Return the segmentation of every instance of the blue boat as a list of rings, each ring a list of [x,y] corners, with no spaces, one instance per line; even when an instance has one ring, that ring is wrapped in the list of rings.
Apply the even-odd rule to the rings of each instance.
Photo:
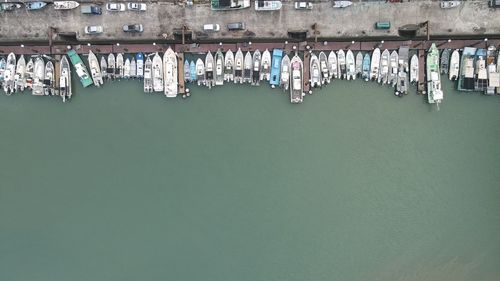
[[[144,57],[143,53],[140,53],[140,52],[135,55],[136,65],[136,76],[141,79],[144,77]]]
[[[47,5],[47,3],[45,2],[38,1],[34,2],[29,2],[25,3],[26,9],[29,10],[37,10],[41,9]]]
[[[196,65],[194,61],[191,61],[190,64],[190,76],[192,81],[196,81],[197,80],[196,69]]]
[[[283,55],[283,50],[281,49],[273,49],[272,57],[272,61],[270,83],[271,86],[279,86],[280,84],[281,63],[281,62]]]
[[[369,52],[364,55],[362,66],[362,78],[366,81],[368,81],[370,78],[370,68],[371,64]]]

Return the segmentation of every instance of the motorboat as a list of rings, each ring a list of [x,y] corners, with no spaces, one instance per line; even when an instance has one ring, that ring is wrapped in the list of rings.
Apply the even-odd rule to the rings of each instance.
[[[318,57],[313,53],[312,52],[310,59],[310,78],[309,76],[311,88],[321,87],[321,82],[322,82],[320,66]]]
[[[187,84],[188,83],[192,81],[191,77],[190,66],[189,61],[186,59],[184,63],[184,80]]]
[[[496,93],[496,89],[500,87],[500,74],[497,70],[497,59],[498,55],[497,48],[493,45],[488,47],[487,52],[487,56],[486,63],[488,78],[488,85],[485,91],[485,94],[490,95],[495,95]]]
[[[163,81],[164,77],[163,72],[163,65],[162,60],[160,55],[156,52],[153,57],[152,62],[152,67],[153,87],[153,91],[156,92],[163,92],[164,90],[164,85]]]
[[[234,77],[234,55],[232,51],[230,50],[228,50],[225,55],[224,64],[224,80],[228,82],[229,82],[233,81]]]
[[[77,8],[79,5],[79,3],[75,1],[53,1],[54,9],[59,10],[68,10]]]
[[[137,68],[136,61],[134,57],[132,57],[130,61],[130,77],[132,78],[136,78],[137,76]]]
[[[349,49],[346,54],[346,76],[347,80],[355,80],[356,78],[356,73],[355,58],[353,52]]]
[[[439,67],[439,51],[434,42],[428,52],[426,61],[427,73],[427,92],[428,102],[431,104],[435,103],[439,106],[443,99],[443,92],[441,88],[441,81]]]
[[[178,62],[176,53],[169,47],[164,54],[163,59],[164,83],[164,93],[167,98],[173,98],[177,97],[178,91]]]
[[[88,71],[87,68],[82,60],[75,50],[72,49],[67,52],[68,56],[75,69],[75,71],[83,87],[87,87],[93,84],[93,80]]]
[[[153,76],[152,61],[150,57],[148,55],[144,64],[143,75],[143,88],[145,93],[151,93],[154,91],[153,82]]]
[[[338,72],[339,78],[342,79],[346,79],[347,77],[346,60],[345,53],[343,50],[339,50],[337,53]]]
[[[102,79],[107,78],[107,60],[105,56],[103,55],[100,60],[101,77]]]
[[[136,63],[136,74],[137,78],[142,79],[144,76],[144,54],[141,52],[137,53],[136,53],[135,57]]]
[[[25,77],[26,79],[25,89],[27,86],[27,88],[32,89],[34,76],[34,62],[32,58],[31,57],[26,65]]]
[[[403,45],[399,47],[398,58],[398,69],[396,88],[395,95],[401,97],[407,94],[408,94],[408,86],[409,82],[408,77],[408,64],[409,46]]]
[[[440,7],[443,9],[448,9],[458,7],[460,5],[461,1],[454,1],[442,0],[440,3]]]
[[[3,10],[5,12],[13,11],[22,7],[22,5],[18,3],[3,3],[1,4],[0,5],[0,13]]]
[[[219,50],[216,52],[215,59],[215,85],[223,85],[224,81],[224,56],[221,50]]]
[[[328,63],[330,79],[334,79],[338,78],[338,72],[337,57],[334,51],[331,51],[329,54],[328,59]]]
[[[353,4],[352,1],[333,1],[333,8],[345,8],[351,6]]]
[[[8,56],[6,62],[5,70],[4,75],[3,89],[6,94],[10,95],[15,92],[16,87],[15,86],[16,63],[16,58],[15,54],[11,52]]]
[[[389,66],[390,54],[388,50],[386,48],[382,53],[380,61],[380,65],[379,70],[380,70],[378,79],[378,83],[385,84],[387,84],[388,80],[389,70]]]
[[[362,52],[358,52],[356,56],[356,77],[361,77],[362,73],[363,65],[363,56]]]
[[[4,57],[1,57],[0,60],[0,86],[2,86],[3,85],[6,66],[6,61]]]
[[[399,63],[398,58],[398,54],[396,50],[393,50],[390,55],[389,64],[389,69],[388,82],[386,82],[392,86],[392,87],[396,86],[399,69],[398,70]]]
[[[323,51],[319,53],[319,62],[321,74],[321,84],[324,85],[330,83],[330,76],[328,64],[328,59],[325,53]]]
[[[45,63],[42,57],[39,56],[35,59],[33,76],[32,95],[34,95],[39,96],[44,95],[43,83],[45,76]]]
[[[45,66],[44,77],[43,85],[44,95],[53,95],[54,93],[53,89],[54,83],[54,67],[53,62],[49,60],[46,64]]]
[[[290,59],[288,55],[286,55],[282,58],[281,63],[280,83],[280,87],[285,91],[287,91],[289,87],[290,75]]]
[[[196,75],[197,83],[199,86],[203,84],[204,86],[205,84],[205,66],[203,60],[200,58],[198,58],[196,62]]]
[[[282,7],[282,3],[281,1],[271,0],[256,0],[255,3],[255,10],[258,11],[276,11],[281,9]]]
[[[193,61],[191,61],[189,66],[190,72],[190,74],[191,82],[195,82],[197,80],[196,69],[196,63]]]
[[[108,55],[107,68],[107,78],[109,79],[113,79],[115,78],[116,68],[116,62],[115,57],[113,53],[111,53]]]
[[[296,54],[292,59],[290,63],[291,65],[291,78],[290,95],[291,103],[302,103],[304,95],[303,86],[303,63],[299,56]]]
[[[210,51],[209,51],[206,56],[205,61],[205,84],[210,90],[213,85],[214,87],[214,58]]]
[[[131,70],[130,59],[128,58],[126,58],[123,66],[123,78],[128,79],[130,78],[130,68]]]
[[[481,92],[485,91],[487,87],[488,77],[486,66],[486,60],[487,53],[486,49],[479,48],[476,53],[476,57],[475,78],[475,85],[474,87],[475,91],[481,91]]]
[[[26,62],[23,54],[18,59],[16,67],[16,72],[14,78],[14,83],[15,91],[24,91],[24,90],[26,86],[26,79],[25,75],[26,71]]]
[[[411,57],[410,64],[410,83],[418,83],[419,81],[419,65],[418,58],[416,54],[415,54]]]
[[[95,54],[90,50],[89,49],[89,54],[88,59],[90,71],[94,85],[99,88],[103,83],[102,74],[99,63]]]
[[[450,49],[444,49],[441,54],[440,61],[440,68],[441,74],[448,74],[449,69],[450,55]]]
[[[253,62],[251,53],[248,51],[247,51],[244,58],[243,71],[243,82],[246,83],[252,83],[252,72]]]
[[[45,7],[47,4],[46,2],[36,1],[34,2],[26,2],[25,4],[26,10],[31,11],[35,10],[39,10]]]
[[[260,83],[260,76],[261,58],[261,54],[259,50],[255,50],[252,60],[253,61],[252,76],[252,80],[251,85],[258,86]]]
[[[362,79],[364,79],[366,81],[370,80],[370,54],[366,52],[363,58],[362,73]]]
[[[59,88],[59,94],[63,100],[64,103],[68,99],[70,99],[72,95],[71,76],[70,64],[69,63],[67,57],[63,55],[60,62]]]
[[[380,61],[381,53],[379,48],[375,48],[372,54],[370,69],[370,80],[374,81],[379,79],[379,73]]]
[[[261,65],[260,74],[260,78],[258,78],[262,81],[263,80],[268,81],[270,80],[271,62],[271,55],[267,48],[262,54]]]
[[[281,65],[282,59],[284,54],[283,50],[284,49],[274,48],[272,52],[272,58],[270,76],[269,83],[272,88],[274,88],[277,86],[279,87],[280,83]]]
[[[124,60],[123,55],[122,53],[118,53],[116,56],[115,76],[115,78],[120,79],[124,77]]]
[[[240,48],[239,48],[235,56],[234,75],[234,83],[243,83],[243,77],[244,61],[244,57],[242,52]]]
[[[455,81],[457,80],[459,76],[460,62],[460,54],[458,50],[457,49],[452,52],[450,62],[449,69],[449,73],[448,73],[450,81]]]

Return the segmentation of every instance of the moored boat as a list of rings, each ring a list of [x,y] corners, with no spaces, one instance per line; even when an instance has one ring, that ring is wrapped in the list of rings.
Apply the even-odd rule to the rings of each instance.
[[[120,79],[124,77],[124,60],[123,55],[122,53],[118,53],[116,56],[115,74],[115,78]]]
[[[89,67],[93,82],[96,87],[101,87],[99,86],[103,84],[102,73],[96,56],[90,49],[89,52],[88,60],[89,64]]]
[[[176,53],[169,47],[165,53],[163,57],[164,85],[164,93],[167,98],[175,98],[178,93],[178,62]]]
[[[192,82],[193,82],[197,80],[196,71],[196,65],[194,61],[191,61],[189,66],[190,72],[191,83]]]
[[[260,77],[259,79],[261,80],[270,81],[271,55],[267,48],[262,54],[261,65],[260,73]]]
[[[243,71],[243,83],[252,83],[252,70],[253,64],[251,52],[247,51],[244,58]]]
[[[461,57],[460,69],[459,74],[459,81],[457,85],[457,89],[461,91],[474,91],[475,77],[474,66],[474,62],[477,48],[473,47],[464,47]]]
[[[500,74],[497,70],[497,56],[498,56],[497,52],[497,48],[494,46],[489,46],[487,50],[487,59],[486,59],[488,79],[488,85],[484,93],[488,95],[492,95],[496,94],[496,89],[500,87]]]
[[[46,2],[36,1],[34,2],[29,2],[25,3],[26,10],[31,11],[35,10],[39,10],[45,7],[47,4]]]
[[[143,88],[145,93],[150,93],[154,91],[153,86],[153,76],[152,61],[150,57],[151,56],[147,56],[144,66],[143,73]]]
[[[244,57],[242,52],[240,48],[239,48],[235,56],[234,75],[234,83],[243,83],[243,77],[244,61]]]
[[[362,79],[364,79],[366,81],[370,80],[370,55],[369,53],[365,53],[363,60],[362,71]]]
[[[196,62],[196,74],[197,84],[200,85],[205,85],[205,66],[203,60],[200,58],[198,58]]]
[[[228,82],[233,81],[234,77],[234,55],[232,51],[230,50],[228,50],[225,55],[224,64],[224,80]]]
[[[280,87],[285,91],[287,91],[289,87],[290,75],[290,59],[288,55],[286,55],[282,58],[281,63],[280,83]]]
[[[374,81],[379,79],[379,73],[380,61],[381,53],[379,48],[375,48],[372,54],[370,69],[370,80]]]
[[[80,79],[80,81],[83,87],[87,87],[94,83],[89,73],[85,65],[78,54],[73,50],[69,50],[67,54],[69,58],[75,69],[76,73]]]
[[[389,52],[386,48],[382,53],[381,57],[380,62],[379,72],[378,83],[385,84],[388,82],[389,68],[390,53]]]
[[[355,58],[353,52],[349,49],[346,54],[346,76],[347,80],[355,80],[356,78],[356,73]]]
[[[107,78],[107,61],[105,56],[103,56],[105,55],[101,56],[100,63],[101,74],[101,78]]]
[[[136,78],[137,76],[137,68],[136,61],[134,57],[132,57],[130,61],[130,77],[132,78]]]
[[[480,91],[482,92],[486,90],[488,81],[488,76],[486,66],[486,57],[487,53],[486,49],[480,48],[476,50],[476,58],[475,79],[475,85],[474,87],[475,91]]]
[[[401,97],[407,94],[408,94],[408,64],[409,46],[408,46],[402,45],[404,46],[400,46],[398,54],[398,68],[397,81],[395,95]]]
[[[261,54],[259,50],[257,48],[254,53],[252,59],[253,63],[252,74],[252,80],[251,84],[255,86],[257,86],[261,83],[258,82],[260,81],[259,78],[261,62]]]
[[[21,4],[15,3],[3,3],[1,4],[0,5],[0,12],[1,14],[2,10],[4,11],[14,11],[16,9],[20,9],[22,7]]]
[[[215,85],[223,85],[224,81],[224,58],[223,54],[221,50],[219,50],[216,52],[215,59]]]
[[[46,64],[45,66],[44,77],[43,86],[44,94],[47,95],[53,95],[54,93],[53,89],[54,83],[54,67],[53,63],[49,60]]]
[[[396,50],[393,50],[390,56],[389,63],[389,69],[388,82],[386,82],[392,86],[392,87],[396,86],[397,82],[398,72],[398,54]]]
[[[446,0],[442,0],[440,3],[440,7],[443,9],[447,9],[454,8],[459,6],[461,1],[454,1]]]
[[[205,61],[205,84],[210,90],[214,83],[214,58],[210,51],[209,51],[206,56]]]
[[[66,56],[64,55],[63,55],[60,62],[59,88],[59,94],[63,100],[64,103],[68,99],[70,99],[72,95],[71,76],[71,72],[69,63]]]
[[[356,56],[356,77],[361,77],[362,73],[363,61],[363,56],[362,52],[358,52]]]
[[[45,70],[45,63],[42,57],[41,58],[40,56],[35,59],[33,76],[32,95],[36,95],[39,96],[44,95],[43,84],[43,83],[45,76],[44,74]]]
[[[26,64],[25,60],[24,55],[21,55],[17,61],[15,77],[14,76],[15,91],[24,91],[24,90],[26,86],[26,79],[25,75],[26,71]]]
[[[75,1],[53,1],[54,9],[59,10],[65,10],[74,9],[78,7],[79,5],[79,3]]]
[[[427,55],[426,63],[427,71],[427,90],[428,102],[432,104],[435,103],[439,106],[443,99],[443,92],[441,88],[441,84],[439,66],[440,61],[439,60],[439,52],[434,42],[433,43]]]
[[[440,68],[441,74],[448,74],[450,57],[450,49],[444,49],[441,54],[440,63]]]
[[[410,83],[418,83],[419,79],[419,67],[418,58],[416,54],[415,54],[411,57],[410,66]]]
[[[1,57],[0,60],[0,86],[3,86],[5,72],[6,66],[6,61],[4,57]]]
[[[291,68],[291,76],[290,95],[291,103],[302,103],[304,95],[303,86],[303,62],[297,54],[290,60]]]
[[[331,51],[329,54],[328,59],[328,63],[330,79],[335,79],[339,76],[338,75],[337,57],[334,51]]]
[[[282,63],[283,51],[282,49],[274,48],[272,54],[272,61],[271,65],[270,78],[269,82],[272,88],[276,88],[275,87],[280,85],[281,64]]]
[[[115,78],[116,68],[116,62],[115,57],[113,53],[111,53],[108,55],[107,66],[107,78],[109,79],[113,79]]]
[[[352,5],[352,1],[333,1],[333,8],[344,8],[348,7]]]
[[[189,60],[188,62],[187,58],[184,63],[184,81],[187,83],[192,81],[191,76]]]
[[[346,60],[345,53],[342,49],[337,52],[337,55],[338,73],[340,79],[346,79],[347,77]]]
[[[449,70],[449,79],[452,81],[454,81],[458,79],[460,66],[460,54],[458,50],[454,50],[451,55]]]
[[[129,79],[130,77],[130,70],[131,68],[130,63],[130,59],[128,58],[126,58],[124,63],[123,70],[123,76],[125,79]]]
[[[319,60],[321,75],[322,79],[321,80],[321,84],[324,85],[330,83],[330,75],[328,65],[328,59],[325,53],[323,51],[319,53]]]
[[[31,57],[28,61],[28,62],[26,65],[26,69],[25,74],[26,82],[25,87],[32,89],[34,74],[34,62],[32,58]]]
[[[156,92],[163,92],[164,90],[164,85],[163,81],[164,77],[163,72],[163,66],[161,56],[157,53],[155,53],[152,60],[152,73],[153,91]]]
[[[16,63],[16,58],[15,54],[11,52],[9,54],[7,58],[4,75],[4,81],[3,86],[4,92],[8,95],[10,95],[15,92],[15,85]]]
[[[311,88],[320,87],[321,87],[321,81],[322,81],[321,77],[321,73],[319,61],[318,57],[313,53],[311,53],[310,62],[310,75],[309,79],[311,87]]]
[[[136,63],[136,74],[137,78],[142,79],[144,76],[144,54],[141,52],[137,53],[136,53],[135,57]]]

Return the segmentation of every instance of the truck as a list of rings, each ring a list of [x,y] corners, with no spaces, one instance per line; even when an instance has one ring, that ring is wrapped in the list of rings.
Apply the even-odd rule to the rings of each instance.
[[[83,14],[100,15],[102,14],[102,10],[101,7],[93,5],[82,5],[81,8],[81,13]]]

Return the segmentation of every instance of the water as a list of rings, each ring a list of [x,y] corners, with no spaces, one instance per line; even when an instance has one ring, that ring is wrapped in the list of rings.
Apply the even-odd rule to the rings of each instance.
[[[500,175],[498,168],[500,161],[500,98],[451,91],[450,82],[445,82],[445,100],[439,112],[414,93],[400,99],[394,97],[391,90],[373,83],[338,81],[306,98],[302,105],[290,105],[288,95],[266,87],[226,86],[210,90],[191,86],[193,96],[189,99],[168,100],[161,95],[145,95],[137,81],[121,81],[100,89],[76,87],[73,101],[63,105],[60,99],[25,95],[0,96],[0,280],[19,281],[86,280],[253,280],[393,280],[397,281],[430,280],[497,280],[500,275]]]

